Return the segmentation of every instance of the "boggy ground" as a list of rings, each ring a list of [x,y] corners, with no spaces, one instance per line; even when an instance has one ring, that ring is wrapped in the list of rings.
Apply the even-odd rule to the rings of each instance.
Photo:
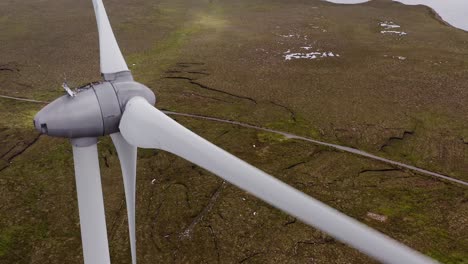
[[[375,1],[362,5],[342,6],[319,1],[115,1],[104,1],[120,45],[135,78],[153,88],[158,97],[158,108],[243,121],[358,148],[380,155],[467,180],[468,131],[466,127],[468,72],[468,33],[443,25],[427,8],[405,6],[387,1]],[[374,263],[362,254],[280,212],[192,164],[161,151],[140,150],[137,186],[137,241],[139,263]],[[445,263],[468,263],[468,192],[466,188],[348,154],[235,126],[177,117],[178,121],[227,150],[320,200]],[[0,263],[82,263],[81,246],[71,151],[68,141],[39,136],[32,127],[32,117],[43,105],[0,99]],[[62,94],[60,84],[65,77],[72,86],[99,79],[97,35],[91,1],[1,1],[0,6],[0,94],[49,101]],[[109,139],[104,137],[99,144],[112,263],[130,263],[124,198],[117,155]],[[379,22],[392,21],[409,34],[402,36],[381,34]],[[285,54],[314,52],[332,52],[341,56],[285,60]]]

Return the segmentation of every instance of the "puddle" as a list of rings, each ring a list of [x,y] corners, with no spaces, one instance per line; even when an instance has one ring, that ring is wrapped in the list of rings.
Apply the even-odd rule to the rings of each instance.
[[[452,26],[463,30],[468,31],[468,0],[392,0],[408,5],[425,5],[431,8],[445,21]],[[357,4],[361,3],[368,2],[368,0],[325,0],[332,3],[345,4]]]

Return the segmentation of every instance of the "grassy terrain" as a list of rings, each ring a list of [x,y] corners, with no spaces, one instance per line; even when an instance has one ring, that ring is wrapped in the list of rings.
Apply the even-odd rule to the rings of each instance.
[[[468,40],[468,33],[444,25],[426,8],[419,6],[410,7],[384,0],[359,5],[343,6],[320,1],[226,1],[222,0],[190,1],[122,1],[110,0],[105,3],[120,46],[136,79],[152,88],[158,96],[158,108],[238,120],[354,147],[468,181],[467,142]],[[161,151],[140,150],[137,186],[137,243],[139,263],[375,263],[364,255],[305,225],[192,164]],[[176,118],[183,124],[220,146],[297,188],[444,263],[468,263],[468,189],[345,153],[240,127],[184,118]],[[43,105],[0,99],[0,229],[0,263],[82,263],[81,242],[70,144],[65,140],[39,136],[32,127],[32,117]],[[49,101],[61,95],[60,83],[66,78],[71,86],[99,79],[97,35],[91,1],[0,1],[0,90],[0,94]],[[130,263],[124,196],[117,155],[109,139],[103,137],[99,146],[112,263]],[[341,57],[285,61],[283,55],[288,50],[302,52],[302,46],[338,53]],[[409,34],[401,37],[380,34],[381,21],[393,21]]]

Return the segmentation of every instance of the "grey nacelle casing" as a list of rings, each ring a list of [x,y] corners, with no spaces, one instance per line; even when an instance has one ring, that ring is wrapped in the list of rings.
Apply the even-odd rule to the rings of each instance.
[[[81,88],[77,91],[76,96],[65,95],[56,99],[37,113],[34,119],[34,124],[37,130],[43,134],[56,137],[61,137],[74,139],[79,138],[93,138],[114,133],[119,131],[119,123],[126,104],[132,97],[139,96],[143,97],[150,103],[154,105],[156,100],[154,93],[148,87],[133,80],[130,72],[121,72],[111,76],[105,76],[107,81],[97,83],[93,83]]]

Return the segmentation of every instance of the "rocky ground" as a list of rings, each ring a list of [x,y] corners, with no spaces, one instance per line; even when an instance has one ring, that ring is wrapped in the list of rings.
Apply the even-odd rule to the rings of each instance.
[[[318,1],[226,1],[222,0],[192,1],[107,0],[105,4],[121,48],[136,79],[152,88],[158,97],[157,107],[161,109],[237,120],[356,148],[463,180],[468,181],[468,131],[467,127],[468,59],[468,33],[442,24],[427,7],[403,5],[383,0],[358,5],[344,6]],[[140,150],[137,186],[137,242],[139,263],[374,263],[366,256],[299,222],[188,162],[162,151]],[[410,246],[445,263],[468,263],[468,188],[364,158],[311,144],[237,126],[177,116],[178,121],[227,150],[303,191]],[[82,263],[81,243],[70,145],[68,141],[39,136],[32,126],[32,117],[45,104],[0,98],[0,263]],[[0,9],[0,95],[50,101],[63,94],[60,85],[65,77],[71,87],[99,79],[97,34],[91,1],[46,1],[1,1]],[[116,151],[108,138],[103,138],[99,145],[112,263],[130,263],[124,195]]]

